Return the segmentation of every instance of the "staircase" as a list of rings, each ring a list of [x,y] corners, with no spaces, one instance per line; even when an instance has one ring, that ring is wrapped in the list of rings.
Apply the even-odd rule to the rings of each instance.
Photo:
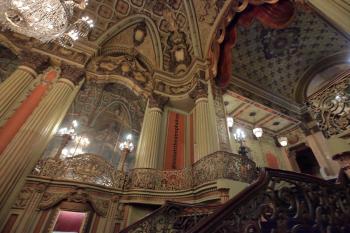
[[[337,184],[304,174],[272,169],[263,169],[255,182],[222,206],[189,205],[181,203],[169,202],[146,217],[124,229],[121,233],[216,233],[220,232],[225,233],[350,233],[350,185],[345,174],[341,172]]]
[[[158,232],[177,233],[183,233],[185,232],[195,225],[201,220],[207,217],[211,214],[217,209],[218,209],[219,205],[195,205],[173,202],[167,202],[167,203],[147,216],[135,223],[124,229],[119,233],[154,233]]]

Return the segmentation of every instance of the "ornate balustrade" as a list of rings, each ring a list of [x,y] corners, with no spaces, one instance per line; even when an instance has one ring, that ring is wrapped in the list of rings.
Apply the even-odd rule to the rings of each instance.
[[[311,96],[308,99],[307,103],[312,116],[317,121],[318,125],[323,132],[326,137],[329,137],[341,133],[349,128],[350,122],[350,72],[348,71],[339,76],[336,80],[327,85]]]
[[[279,233],[341,233],[350,232],[350,185],[345,183],[340,184],[336,184],[311,176],[303,174],[285,171],[269,169],[264,169],[260,174],[259,179],[232,199],[227,202],[213,214],[199,222],[196,226],[185,232],[192,233],[215,233],[219,232],[242,233],[274,232]]]
[[[101,157],[96,155],[90,154],[82,154],[76,156],[64,159],[63,160],[59,159],[50,158],[39,160],[32,172],[32,175],[42,177],[46,177],[59,180],[70,180],[87,183],[95,184],[113,188],[122,189],[125,181],[126,174],[119,171],[107,161]]]
[[[119,171],[111,164],[99,156],[91,154],[84,154],[62,160],[60,159],[48,158],[40,160],[32,172],[32,176],[43,177],[59,180],[70,180],[87,183],[100,185],[117,189],[131,190],[134,189],[142,189],[168,191],[186,190],[219,179],[230,179],[250,183],[255,179],[256,173],[255,163],[249,159],[242,156],[220,151],[207,156],[193,164],[192,168],[187,168],[179,170],[134,169],[125,173]]]

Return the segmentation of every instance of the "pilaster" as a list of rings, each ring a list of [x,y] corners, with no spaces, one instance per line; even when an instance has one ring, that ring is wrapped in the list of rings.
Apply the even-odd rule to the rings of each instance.
[[[33,81],[37,76],[37,74],[41,72],[48,67],[49,63],[49,57],[45,56],[32,52],[23,51],[20,56],[22,63],[0,86],[0,122],[4,121],[4,117],[9,114],[7,113],[14,110],[14,103],[18,100],[22,93],[26,92]]]
[[[157,167],[159,156],[158,150],[160,142],[160,134],[163,109],[168,100],[168,98],[153,94],[149,99],[147,108],[145,112],[145,115],[142,127],[140,139],[138,144],[138,148],[136,154],[135,168],[152,168],[156,169]]]
[[[65,72],[63,67],[62,69],[63,77],[54,82],[44,98],[40,102],[40,103],[30,115],[14,137],[7,146],[0,156],[0,167],[5,168],[0,170],[0,223],[2,222],[21,187],[25,178],[31,170],[34,165],[40,157],[48,142],[58,125],[67,111],[71,103],[75,99],[70,95],[77,94],[76,89],[81,87],[74,84],[83,79],[83,72],[70,72],[70,76],[64,76]]]

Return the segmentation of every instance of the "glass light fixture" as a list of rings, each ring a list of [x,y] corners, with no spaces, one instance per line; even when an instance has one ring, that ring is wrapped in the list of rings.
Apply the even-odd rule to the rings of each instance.
[[[280,137],[279,136],[278,141],[282,147],[284,147],[288,145],[288,141],[287,137],[286,137],[282,136],[284,137]]]
[[[234,121],[232,117],[227,117],[227,126],[230,128],[232,128],[234,123]]]
[[[263,129],[259,127],[255,127],[253,130],[253,134],[254,134],[256,138],[261,138],[263,134]]]
[[[0,15],[0,24],[4,27],[23,35],[35,38],[43,42],[49,42],[57,39],[64,47],[72,46],[72,43],[67,43],[77,40],[79,36],[86,36],[93,25],[92,20],[86,16],[74,22],[74,8],[86,9],[87,1],[85,0],[0,0],[0,9],[3,11]]]
[[[252,131],[256,138],[258,138],[262,137],[263,133],[263,129],[260,127],[255,126]],[[248,115],[251,117],[253,117],[253,121],[255,125],[256,119],[255,120],[256,115],[256,112],[252,112]]]

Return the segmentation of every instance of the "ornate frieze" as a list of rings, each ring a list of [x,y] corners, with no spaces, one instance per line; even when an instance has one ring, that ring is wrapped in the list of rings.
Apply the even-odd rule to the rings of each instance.
[[[81,80],[83,80],[85,76],[85,72],[84,69],[79,68],[71,65],[66,64],[62,64],[61,67],[61,78],[69,80],[75,85],[77,85],[79,84]]]
[[[249,183],[255,179],[256,171],[254,162],[247,158],[227,152],[220,151],[205,157],[194,164],[191,168],[187,168],[180,170],[173,170],[139,169],[134,169],[129,172],[125,173],[116,170],[110,163],[98,156],[89,154],[80,155],[62,160],[45,159],[38,162],[32,173],[33,176],[44,177],[48,177],[59,180],[70,180],[99,185],[117,189],[130,190],[135,189],[158,190],[168,191],[171,190],[175,191],[191,189],[200,185],[220,179],[229,179]],[[55,162],[57,167],[53,169]]]
[[[135,83],[142,88],[148,90],[146,91],[151,91],[153,87],[152,79],[153,71],[147,61],[139,54],[134,50],[130,50],[128,54],[120,55],[109,55],[97,57],[92,60],[88,67],[88,70],[94,73],[101,75],[116,75],[124,77],[130,80]]]
[[[20,57],[22,61],[22,65],[30,68],[39,73],[46,69],[50,64],[49,63],[49,57],[45,55],[40,54],[35,52],[24,50],[23,50],[20,55]]]

